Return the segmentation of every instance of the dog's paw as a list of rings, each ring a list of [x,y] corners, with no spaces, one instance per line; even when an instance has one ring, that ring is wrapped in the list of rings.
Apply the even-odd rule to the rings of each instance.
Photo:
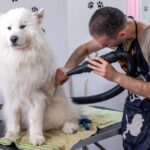
[[[4,138],[11,139],[16,139],[19,135],[19,133],[18,132],[14,132],[10,131],[6,133]]]
[[[43,135],[35,134],[33,135],[31,135],[30,138],[30,143],[34,145],[41,145],[45,143],[45,137]]]
[[[76,123],[70,122],[66,122],[63,127],[62,130],[64,133],[68,134],[72,134],[76,132],[77,132],[77,131],[79,127],[80,126]]]

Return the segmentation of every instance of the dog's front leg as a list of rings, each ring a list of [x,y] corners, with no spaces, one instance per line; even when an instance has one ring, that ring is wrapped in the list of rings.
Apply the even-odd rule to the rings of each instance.
[[[19,104],[18,104],[14,101],[13,103],[11,99],[10,101],[6,101],[4,105],[4,112],[6,119],[5,117],[6,121],[6,131],[5,138],[9,138],[9,139],[18,137],[20,132],[20,113],[19,113],[20,111]]]
[[[34,94],[32,101],[32,104],[31,104],[28,116],[29,120],[29,126],[30,142],[34,145],[40,145],[44,143],[45,143],[45,139],[43,135],[43,120],[45,108],[45,96],[41,93],[37,93],[39,92],[35,93]]]

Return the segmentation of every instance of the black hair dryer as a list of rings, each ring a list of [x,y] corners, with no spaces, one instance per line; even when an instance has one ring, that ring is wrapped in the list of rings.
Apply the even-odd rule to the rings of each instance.
[[[124,60],[126,63],[128,69],[128,73],[126,73],[132,76],[134,75],[135,71],[135,64],[133,59],[127,52],[123,51],[119,51],[117,52],[113,51],[109,53],[101,56],[104,59],[110,63],[113,63],[118,61],[119,60]],[[87,61],[85,61],[85,62],[78,66],[68,72],[67,71],[67,76],[69,76],[73,75],[87,72],[91,72],[93,70],[89,68],[86,66],[90,63]]]
[[[127,74],[131,76],[135,76],[136,71],[136,67],[135,62],[132,56],[126,52],[124,51],[113,51],[109,53],[101,56],[104,59],[110,63],[112,63],[116,62],[120,60],[124,60],[127,66]],[[119,94],[123,91],[124,91],[124,87],[123,89],[120,85],[118,85],[116,86],[110,90],[101,94],[96,95],[92,96],[80,97],[72,97],[73,102],[80,104],[86,104],[99,102],[104,101],[113,97]],[[78,66],[68,72],[67,71],[67,76],[69,76],[73,75],[87,72],[91,72],[93,70],[89,68],[86,66],[90,63],[87,61],[85,61],[85,62]]]

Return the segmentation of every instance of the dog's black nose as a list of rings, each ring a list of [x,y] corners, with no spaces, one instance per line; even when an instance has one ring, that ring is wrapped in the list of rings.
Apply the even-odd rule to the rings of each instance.
[[[15,44],[17,42],[18,38],[18,36],[11,36],[10,39],[13,44]]]

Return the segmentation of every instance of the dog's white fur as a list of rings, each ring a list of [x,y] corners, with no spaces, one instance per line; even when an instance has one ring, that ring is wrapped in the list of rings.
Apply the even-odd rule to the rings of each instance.
[[[45,41],[43,33],[40,27],[40,23],[42,22],[43,15],[43,11],[42,9],[36,12],[32,12],[26,9],[22,8],[16,8],[0,16],[0,90],[1,90],[5,100],[3,109],[6,123],[6,138],[14,138],[18,136],[21,128],[28,128],[29,132],[29,138],[31,143],[35,145],[39,145],[44,143],[45,139],[43,135],[43,130],[56,129],[62,129],[66,134],[71,134],[78,129],[78,119],[79,115],[78,110],[74,104],[68,98],[65,94],[62,87],[59,87],[55,96],[53,94],[55,90],[54,85],[54,75],[56,68],[55,63],[55,59],[52,50],[50,49]],[[14,43],[10,40],[13,35],[18,37],[17,43]]]

